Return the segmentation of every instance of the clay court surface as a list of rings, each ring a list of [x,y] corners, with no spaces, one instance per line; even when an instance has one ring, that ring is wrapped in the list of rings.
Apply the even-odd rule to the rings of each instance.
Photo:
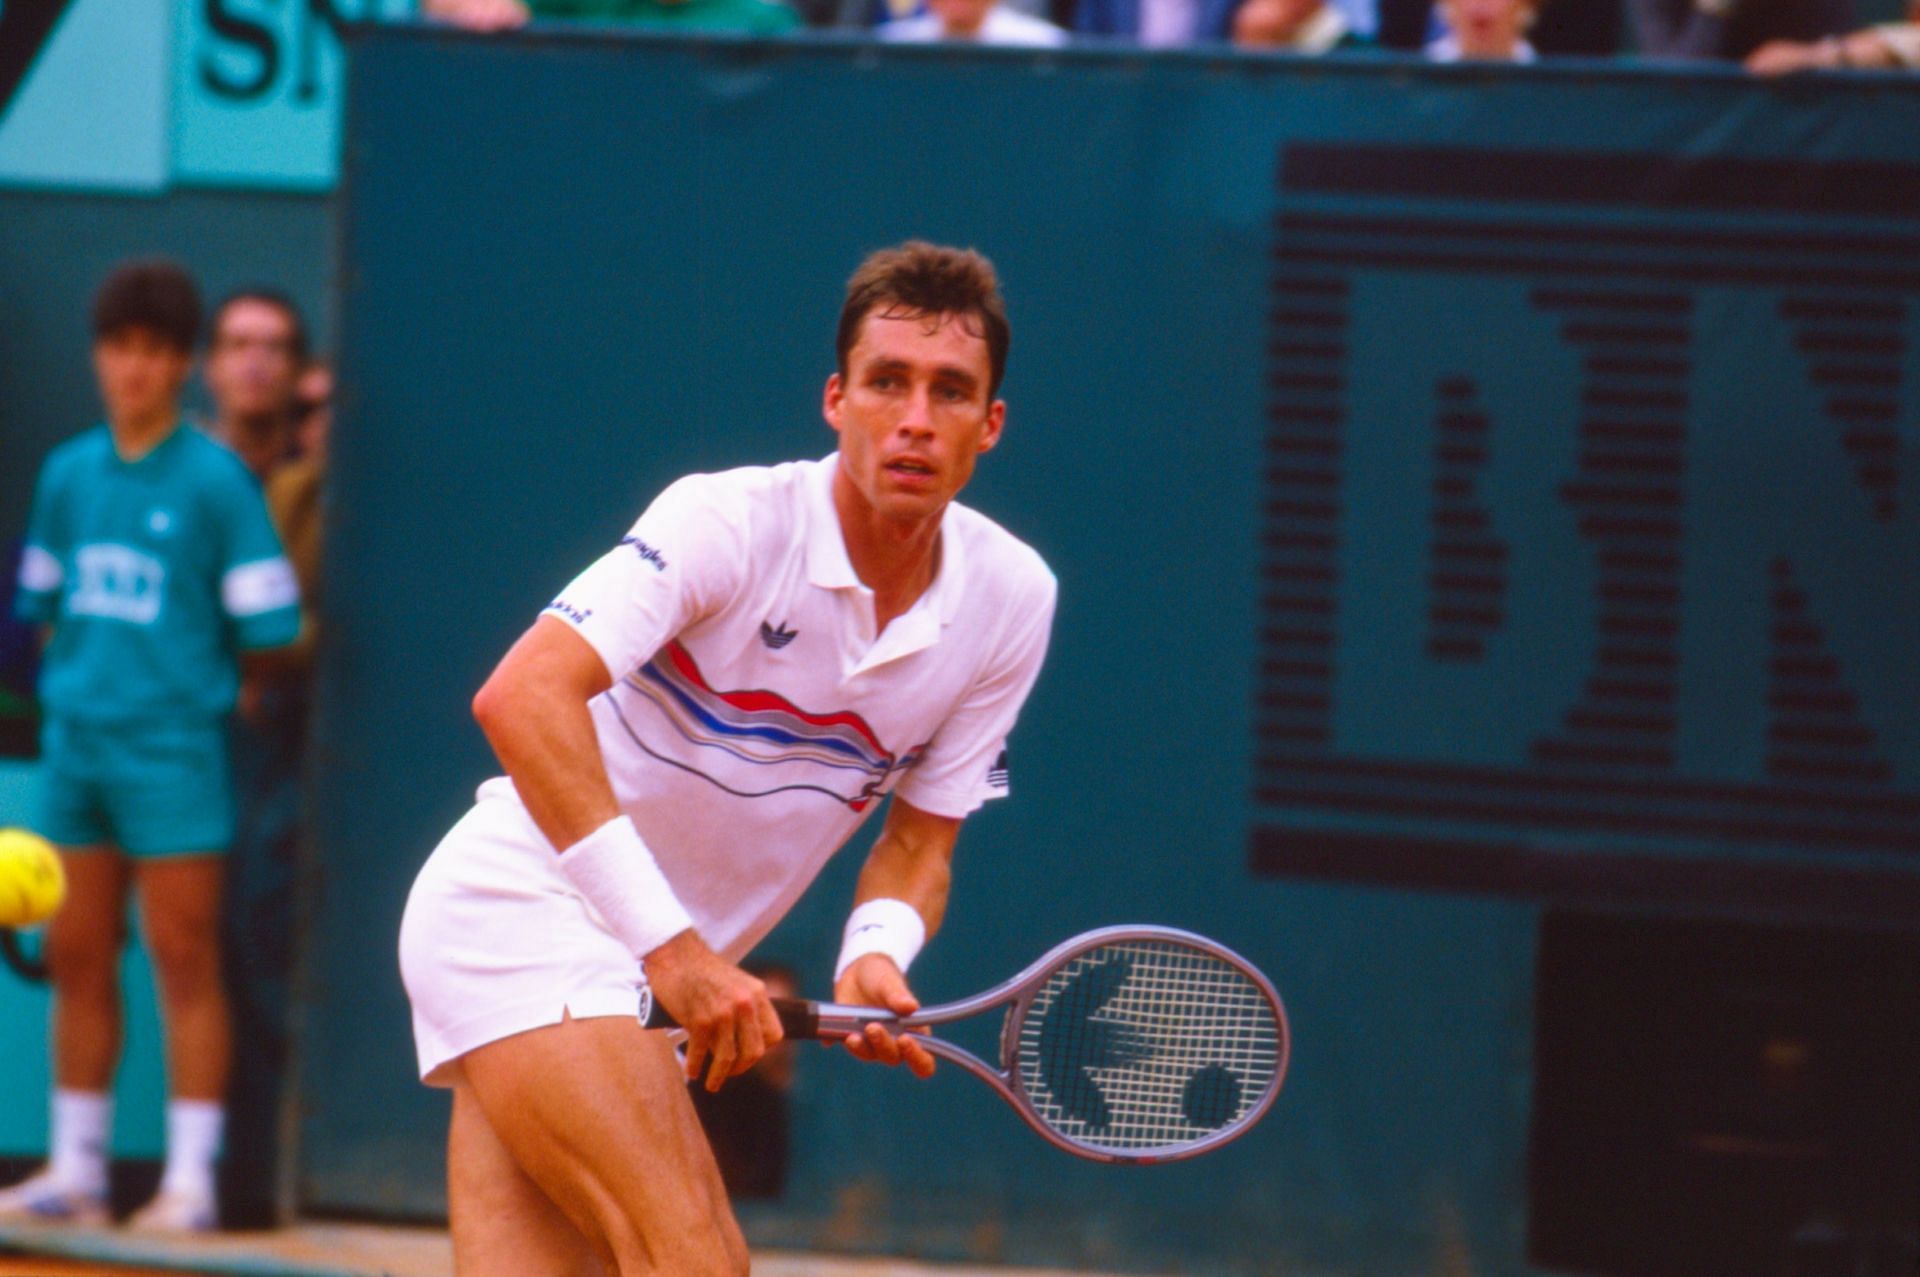
[[[268,1233],[230,1234],[185,1243],[108,1230],[55,1231],[14,1227],[0,1229],[0,1277],[176,1277],[196,1273],[212,1277],[451,1277],[451,1251],[445,1230],[354,1224],[314,1223]],[[752,1268],[757,1277],[1091,1277],[1057,1270],[973,1267],[916,1263],[905,1260],[759,1252]]]

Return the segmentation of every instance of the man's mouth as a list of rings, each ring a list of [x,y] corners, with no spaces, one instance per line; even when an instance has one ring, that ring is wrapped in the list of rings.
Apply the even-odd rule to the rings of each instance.
[[[905,477],[930,477],[935,473],[933,468],[929,463],[913,458],[899,458],[887,463],[884,468],[890,472]]]

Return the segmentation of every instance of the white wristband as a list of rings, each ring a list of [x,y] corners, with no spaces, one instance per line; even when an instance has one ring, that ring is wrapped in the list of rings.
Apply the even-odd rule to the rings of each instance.
[[[693,924],[692,919],[679,901],[629,817],[622,815],[609,821],[558,855],[559,869],[599,915],[609,929],[639,959]]]
[[[854,961],[867,954],[880,953],[890,957],[904,974],[925,943],[926,926],[918,911],[904,900],[881,898],[862,903],[853,910],[845,927],[842,947],[833,976],[837,981]]]

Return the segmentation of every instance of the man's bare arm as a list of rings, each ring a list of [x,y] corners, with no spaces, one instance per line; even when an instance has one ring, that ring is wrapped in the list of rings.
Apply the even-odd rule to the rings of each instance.
[[[508,773],[534,821],[555,848],[567,848],[620,814],[601,756],[588,702],[611,686],[611,678],[596,650],[565,622],[543,615],[511,648],[473,699],[473,713],[494,751]]]
[[[565,622],[544,615],[516,642],[474,698],[472,711],[536,824],[556,849],[565,851],[621,814],[606,772],[588,702],[611,686],[611,678],[597,651]],[[687,1069],[690,1079],[706,1071],[709,1090],[750,1067],[783,1034],[760,981],[717,956],[690,927],[644,955],[647,978],[663,1004],[688,1031]]]
[[[860,874],[855,893],[855,905],[887,898],[906,902],[918,913],[930,938],[943,921],[951,882],[951,862],[962,821],[927,813],[896,797],[891,801],[887,821]],[[846,1004],[885,1007],[897,1014],[908,1014],[920,1007],[898,965],[884,954],[868,954],[851,963],[835,984],[835,1000]],[[869,1025],[863,1035],[850,1036],[845,1043],[856,1057],[892,1064],[906,1063],[914,1073],[925,1078],[934,1071],[934,1057],[908,1035],[893,1036],[877,1025]]]
[[[891,801],[886,823],[863,867],[856,886],[855,905],[880,898],[900,899],[913,906],[924,921],[929,938],[937,931],[943,919],[951,882],[951,859],[963,821],[932,815],[896,797]]]

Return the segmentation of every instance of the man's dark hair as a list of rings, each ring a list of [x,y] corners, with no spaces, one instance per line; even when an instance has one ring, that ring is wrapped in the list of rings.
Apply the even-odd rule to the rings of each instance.
[[[183,352],[191,353],[197,344],[202,314],[200,295],[189,273],[178,263],[161,257],[126,262],[114,269],[96,292],[92,314],[92,331],[97,341],[137,328],[149,329]]]
[[[1010,341],[1010,330],[994,267],[985,257],[972,249],[957,249],[915,240],[868,255],[850,279],[837,330],[836,351],[841,377],[847,376],[849,354],[868,315],[877,311],[887,318],[954,316],[972,320],[987,344],[990,358],[989,400],[996,395],[1003,379]]]
[[[296,302],[287,292],[274,286],[254,284],[235,289],[222,297],[213,312],[209,330],[209,345],[217,343],[221,324],[227,312],[235,305],[242,302],[255,302],[277,309],[286,317],[290,328],[290,353],[296,363],[305,364],[309,353],[309,340],[304,320]]]

